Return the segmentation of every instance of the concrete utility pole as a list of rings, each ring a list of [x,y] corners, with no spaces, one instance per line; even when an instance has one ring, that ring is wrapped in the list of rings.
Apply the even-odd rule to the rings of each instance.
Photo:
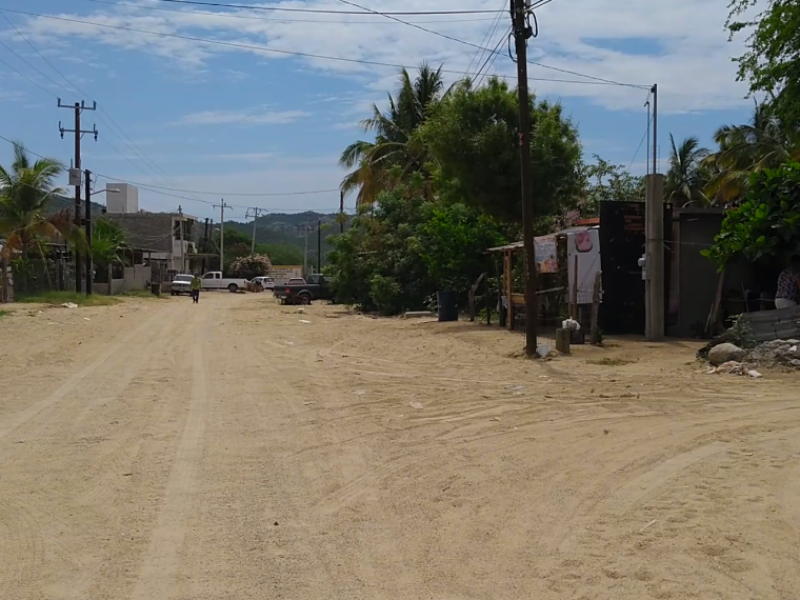
[[[533,196],[530,151],[530,137],[531,133],[527,67],[527,40],[535,35],[528,19],[531,12],[528,7],[528,0],[510,0],[510,12],[512,17],[516,56],[518,81],[521,177],[521,197],[523,228],[523,242],[525,258],[525,305],[526,339],[525,352],[528,357],[536,356],[537,346],[537,271],[536,266],[533,221]]]
[[[647,110],[647,114],[646,137],[647,138],[646,145],[646,174],[649,175],[650,173],[650,120],[651,122],[650,111],[651,105],[649,99],[643,104]]]
[[[304,238],[304,265],[303,272],[305,278],[308,274],[308,239],[309,227],[308,223],[303,224]]]
[[[220,224],[220,271],[224,271],[224,214],[225,208],[231,208],[222,198],[220,205],[213,205],[214,208],[220,208],[220,213],[221,217]]]
[[[658,88],[657,84],[654,84],[651,89],[653,97],[653,140],[652,173],[654,175],[658,173],[657,163],[658,151],[657,153],[658,145],[658,135],[657,131],[658,117]]]
[[[256,238],[257,224],[257,219],[262,215],[263,209],[256,207],[248,208],[246,212],[245,218],[252,216],[254,220],[253,221],[253,228],[251,248],[251,254],[255,253]]]
[[[660,341],[664,339],[665,333],[665,312],[664,233],[664,176],[656,173],[647,176],[647,190],[645,224],[646,245],[645,250],[645,312],[646,316],[645,329],[646,338],[650,341]]]
[[[180,257],[181,261],[180,272],[183,273],[185,269],[184,248],[184,237],[183,214],[182,207],[180,204],[178,208],[179,220],[179,228],[180,250]]]
[[[70,109],[74,111],[74,129],[65,129],[59,121],[59,130],[62,140],[65,133],[73,133],[75,137],[75,154],[73,167],[70,171],[70,178],[69,185],[75,185],[74,225],[79,228],[81,224],[80,210],[81,206],[81,141],[83,134],[92,134],[96,142],[98,138],[98,132],[94,124],[92,130],[81,130],[81,113],[85,110],[95,111],[97,107],[96,101],[91,107],[86,105],[85,101],[77,102],[72,105],[64,104],[59,97],[57,107]],[[76,247],[75,254],[75,266],[76,292],[81,293],[81,260],[80,253]],[[87,198],[87,202],[91,201]]]

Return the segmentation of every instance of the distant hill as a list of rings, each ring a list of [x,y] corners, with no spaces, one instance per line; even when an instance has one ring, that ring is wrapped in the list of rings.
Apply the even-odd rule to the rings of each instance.
[[[74,209],[74,197],[72,198],[56,196],[49,203],[47,211],[48,215],[53,215],[68,209],[71,211]],[[92,201],[92,213],[95,215],[99,215],[105,207]]]
[[[283,244],[296,247],[303,251],[305,244],[304,228],[308,227],[308,244],[310,260],[316,260],[317,248],[317,235],[318,223],[322,223],[322,243],[321,247],[323,258],[332,248],[326,239],[330,235],[339,233],[339,225],[336,220],[337,214],[324,214],[312,211],[296,214],[274,213],[257,218],[256,243],[261,244]],[[236,230],[249,237],[252,236],[253,222],[226,221],[224,227]]]

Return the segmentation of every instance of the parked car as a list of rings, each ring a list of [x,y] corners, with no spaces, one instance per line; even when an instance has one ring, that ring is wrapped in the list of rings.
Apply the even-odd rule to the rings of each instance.
[[[273,289],[273,294],[276,298],[280,298],[283,303],[283,299],[286,295],[286,286],[293,285],[301,285],[306,283],[306,280],[303,278],[289,278],[286,283],[276,285]]]
[[[308,281],[298,284],[287,283],[286,286],[282,286],[283,292],[281,299],[282,303],[287,304],[309,304],[315,300],[333,300],[333,293],[329,285],[329,281],[324,275],[318,274],[309,276]]]
[[[173,296],[184,294],[191,295],[191,283],[194,276],[190,274],[178,274],[172,281],[170,287],[170,294]]]
[[[274,290],[275,286],[275,283],[273,278],[266,276],[260,276],[252,279],[250,282],[253,286],[261,286],[261,290]]]
[[[219,290],[226,289],[233,293],[246,290],[247,280],[242,278],[224,278],[222,271],[213,271],[204,274],[201,278],[202,285],[201,289],[206,290]]]

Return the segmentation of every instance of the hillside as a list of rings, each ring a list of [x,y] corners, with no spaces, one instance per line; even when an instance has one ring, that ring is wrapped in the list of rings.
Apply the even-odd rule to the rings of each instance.
[[[318,224],[322,222],[322,257],[326,256],[331,249],[331,245],[327,241],[327,237],[339,232],[339,225],[336,221],[336,214],[323,214],[311,211],[303,213],[295,214],[276,213],[263,216],[257,219],[256,244],[284,245],[296,247],[303,251],[305,243],[304,228],[308,228],[308,251],[309,259],[312,263],[316,261],[317,249],[317,232]],[[225,221],[225,229],[234,229],[251,238],[253,229],[253,222]]]

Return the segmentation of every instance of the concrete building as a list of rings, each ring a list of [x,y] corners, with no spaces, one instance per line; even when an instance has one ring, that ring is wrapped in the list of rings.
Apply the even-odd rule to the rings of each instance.
[[[156,213],[140,210],[138,200],[138,188],[130,184],[118,183],[108,183],[106,189],[115,191],[107,194],[107,207],[104,217],[118,224],[127,232],[129,244],[133,247],[147,249],[149,261],[161,262],[163,275],[170,280],[177,273],[186,272],[192,254],[196,254],[200,233],[197,217],[185,213],[173,212]],[[184,231],[181,236],[181,225]]]

